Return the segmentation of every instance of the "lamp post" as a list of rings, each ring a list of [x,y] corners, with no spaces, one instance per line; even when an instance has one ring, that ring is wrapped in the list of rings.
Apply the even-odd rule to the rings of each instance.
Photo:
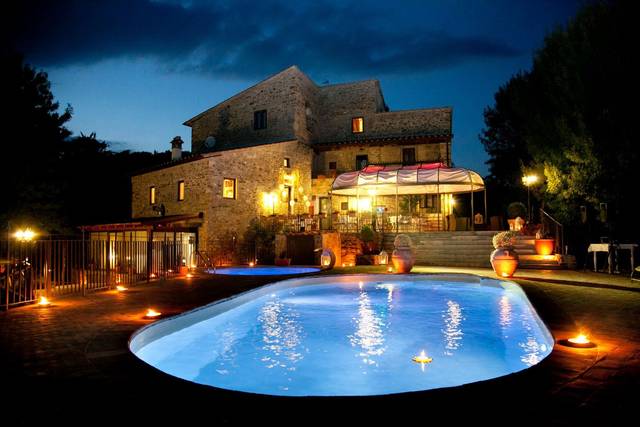
[[[531,174],[533,175],[526,175],[522,177],[522,181],[523,183],[527,188],[527,203],[528,223],[532,222],[531,221],[530,196],[530,186],[538,181],[538,177],[539,176]]]

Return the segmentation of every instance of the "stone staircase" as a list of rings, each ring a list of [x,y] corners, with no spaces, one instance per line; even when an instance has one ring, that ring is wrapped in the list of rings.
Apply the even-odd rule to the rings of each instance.
[[[495,231],[458,231],[454,232],[438,232],[408,233],[414,246],[416,257],[416,264],[422,265],[462,267],[480,267],[491,268],[489,256],[493,250],[492,241]],[[519,269],[563,269],[567,267],[567,260],[561,255],[551,255],[547,256],[537,255],[535,251],[535,236],[519,236],[515,248],[519,255],[520,260]],[[383,247],[390,255],[393,250],[393,244],[396,234],[388,233],[383,236]]]

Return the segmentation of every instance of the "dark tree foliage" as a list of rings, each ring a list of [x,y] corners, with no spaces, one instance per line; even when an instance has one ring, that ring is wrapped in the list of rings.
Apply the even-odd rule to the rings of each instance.
[[[59,213],[60,208],[61,182],[58,169],[63,142],[71,134],[63,125],[70,120],[72,111],[68,105],[61,114],[50,90],[50,84],[46,73],[37,71],[22,62],[22,58],[16,54],[3,52],[0,81],[4,102],[6,107],[2,115],[2,130],[3,134],[1,150],[2,164],[0,171],[0,182],[2,182],[2,209],[0,213],[0,220],[5,227],[9,220],[57,229],[63,227]]]
[[[48,234],[77,235],[79,225],[127,221],[130,217],[131,193],[130,175],[135,172],[170,160],[170,152],[155,153],[122,151],[118,152],[110,151],[107,143],[97,140],[95,134],[72,137],[64,126],[71,118],[72,109],[68,105],[62,114],[58,112],[59,106],[54,100],[46,73],[36,71],[24,63],[19,55],[3,53],[2,78],[3,93],[7,107],[2,117],[3,131],[0,174],[3,192],[0,207],[0,230],[28,225]]]
[[[631,1],[595,2],[584,7],[566,27],[557,29],[546,37],[543,47],[536,53],[531,71],[516,75],[496,92],[494,106],[485,110],[485,128],[479,137],[489,155],[490,177],[488,181],[502,208],[510,201],[524,200],[527,191],[520,181],[523,174],[535,172],[544,179],[540,186],[532,187],[532,198],[580,234],[595,237],[602,235],[627,240],[640,237],[640,228],[637,223],[637,195],[639,155],[636,120],[635,95],[638,91],[637,76],[633,75],[636,46],[635,13]],[[588,209],[587,223],[583,225],[580,210],[581,205]],[[607,218],[604,222],[601,209],[607,205]]]

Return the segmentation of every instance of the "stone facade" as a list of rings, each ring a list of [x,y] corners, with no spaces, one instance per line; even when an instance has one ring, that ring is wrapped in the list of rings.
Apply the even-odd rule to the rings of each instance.
[[[156,187],[156,206],[164,205],[166,215],[191,214],[203,212],[205,221],[199,231],[200,249],[206,248],[207,242],[232,232],[241,237],[251,219],[261,215],[282,214],[305,211],[304,197],[311,194],[311,168],[313,152],[307,145],[296,140],[204,154],[157,170],[139,174],[132,177],[132,218],[157,216],[150,201],[150,187]],[[236,179],[236,199],[222,198],[223,179]],[[294,206],[290,208],[282,192],[291,184]],[[181,179],[185,184],[185,200],[177,201],[178,183]],[[290,167],[284,167],[284,157],[289,159]],[[265,200],[265,194],[274,195],[275,199]]]
[[[452,108],[441,108],[401,111],[388,111],[378,80],[318,86],[296,67],[292,66],[184,122],[192,129],[192,155],[132,177],[132,215],[134,219],[158,215],[150,201],[150,188],[155,187],[156,206],[164,205],[164,215],[196,214],[202,211],[204,219],[198,231],[200,250],[217,238],[232,233],[241,238],[252,218],[263,215],[319,212],[320,198],[328,195],[335,174],[356,169],[356,156],[367,155],[369,163],[401,163],[403,148],[415,148],[415,161],[430,162],[440,161],[450,164]],[[222,198],[223,179],[236,179],[236,199]],[[363,132],[352,133],[352,118],[363,118]],[[185,200],[178,200],[178,184],[184,182]]]

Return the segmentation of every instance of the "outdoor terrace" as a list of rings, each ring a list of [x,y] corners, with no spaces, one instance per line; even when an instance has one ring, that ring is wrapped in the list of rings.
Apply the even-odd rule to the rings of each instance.
[[[54,300],[52,306],[44,308],[30,305],[0,313],[0,346],[3,355],[4,419],[27,423],[60,421],[86,423],[97,419],[119,423],[187,421],[207,419],[209,423],[218,424],[277,418],[279,424],[300,424],[302,413],[316,421],[340,419],[364,422],[388,420],[393,422],[446,419],[456,422],[470,420],[513,425],[515,413],[522,424],[536,423],[613,425],[635,416],[636,397],[635,388],[640,381],[640,336],[634,320],[640,315],[640,286],[626,277],[577,272],[526,272],[517,272],[514,280],[520,284],[556,339],[572,336],[581,328],[587,328],[598,347],[594,349],[571,349],[556,345],[551,355],[539,364],[522,372],[488,381],[452,388],[388,396],[343,398],[279,398],[238,393],[198,385],[173,378],[146,365],[129,352],[127,344],[131,334],[153,321],[142,319],[148,306],[171,316],[265,284],[278,278],[202,276],[157,281],[132,287],[125,293],[106,291]],[[447,272],[468,273],[496,277],[490,269],[460,269],[415,267],[417,273]],[[337,268],[327,274],[361,272],[384,272],[383,267]]]

